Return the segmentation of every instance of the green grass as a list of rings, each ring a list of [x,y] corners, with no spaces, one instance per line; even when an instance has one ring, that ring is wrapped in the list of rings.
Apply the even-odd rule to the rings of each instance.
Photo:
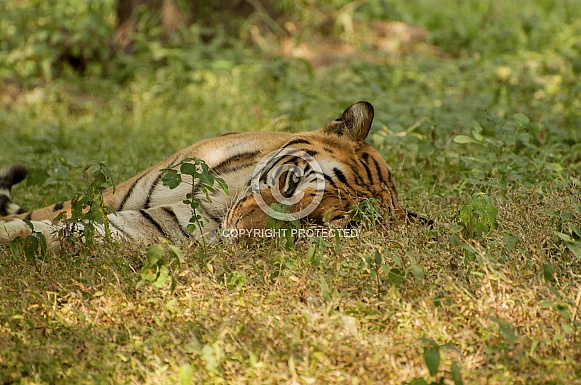
[[[465,384],[576,384],[581,376],[581,278],[579,229],[581,225],[581,64],[580,3],[573,1],[519,1],[511,3],[487,1],[371,1],[347,14],[358,19],[395,19],[428,28],[430,42],[446,54],[440,58],[429,54],[385,55],[363,46],[365,60],[353,56],[322,68],[245,46],[224,35],[210,45],[197,40],[196,30],[163,46],[145,26],[137,32],[135,52],[92,64],[82,76],[60,67],[54,56],[59,44],[48,43],[41,31],[57,32],[51,18],[39,29],[28,28],[35,19],[22,9],[0,5],[0,31],[18,31],[2,42],[0,81],[1,165],[22,161],[49,179],[14,188],[14,198],[28,209],[71,197],[89,184],[81,169],[91,160],[105,161],[119,182],[195,141],[230,131],[283,130],[299,131],[319,128],[353,102],[368,99],[377,111],[369,141],[379,149],[392,169],[403,206],[437,221],[433,231],[418,225],[399,225],[382,234],[373,229],[358,238],[320,246],[315,239],[302,239],[291,252],[276,243],[212,245],[202,259],[199,246],[183,247],[184,259],[179,270],[172,265],[178,288],[137,287],[146,257],[145,247],[107,242],[90,247],[79,244],[44,261],[13,257],[7,249],[0,249],[0,383],[112,383],[179,384],[200,383],[398,383],[442,378],[452,384],[451,363],[458,363]],[[485,193],[498,210],[496,227],[476,238],[460,224],[460,213],[476,193]],[[112,29],[112,3],[104,0],[92,13],[79,6],[67,27],[82,30],[96,24],[89,37],[107,35]],[[431,378],[423,353],[437,345],[442,359],[437,376]],[[312,5],[294,10],[311,14],[307,32],[320,28]],[[332,1],[319,9],[339,9],[348,2]],[[50,14],[51,9],[37,6],[36,11]],[[57,10],[72,5],[62,0]]]

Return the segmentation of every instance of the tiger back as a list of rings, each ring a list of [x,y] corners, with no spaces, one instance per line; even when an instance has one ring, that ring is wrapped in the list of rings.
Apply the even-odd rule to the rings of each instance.
[[[146,244],[156,242],[161,238],[181,240],[204,237],[217,238],[223,230],[267,229],[271,217],[317,224],[329,223],[340,227],[348,223],[350,208],[365,199],[376,198],[380,203],[385,224],[405,217],[407,212],[400,207],[391,174],[384,160],[374,148],[365,142],[373,119],[373,107],[368,102],[359,102],[346,109],[341,117],[314,131],[293,134],[280,132],[234,133],[200,141],[172,155],[162,162],[103,193],[103,202],[114,212],[107,216],[112,235],[116,238]],[[58,249],[59,241],[58,233],[64,226],[63,221],[54,221],[58,217],[71,217],[71,201],[59,203],[27,213],[12,201],[10,193],[12,185],[22,180],[26,174],[22,166],[13,166],[0,172],[0,243],[6,244],[16,237],[30,235],[31,229],[26,221],[30,221],[36,231],[42,232],[53,247]],[[195,180],[184,178],[184,182],[172,190],[162,183],[162,170],[175,167],[188,158],[204,159],[215,177],[222,178],[228,187],[228,193],[219,187],[207,197]],[[189,234],[188,225],[192,214],[190,206],[183,203],[187,194],[191,192],[194,185],[194,198],[201,202],[205,225]],[[282,204],[285,208],[284,212],[272,211],[273,204]],[[98,227],[98,231],[104,234],[104,228]]]

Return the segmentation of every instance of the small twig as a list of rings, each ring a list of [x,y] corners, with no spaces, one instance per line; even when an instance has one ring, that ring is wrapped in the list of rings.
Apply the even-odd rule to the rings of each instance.
[[[581,284],[578,289],[578,293],[575,302],[575,306],[573,309],[571,318],[571,322],[575,321],[576,315],[577,315],[577,311],[579,308],[581,301]]]

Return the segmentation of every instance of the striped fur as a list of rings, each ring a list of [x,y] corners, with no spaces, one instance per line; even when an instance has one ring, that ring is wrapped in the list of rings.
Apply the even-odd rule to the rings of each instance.
[[[197,191],[196,196],[201,200],[207,222],[202,231],[211,238],[221,229],[267,228],[268,214],[260,209],[251,185],[254,176],[259,182],[259,194],[267,205],[276,202],[274,187],[279,188],[284,196],[290,199],[298,193],[304,194],[304,198],[289,207],[289,213],[296,213],[313,201],[319,202],[315,209],[301,220],[316,223],[331,222],[339,226],[347,222],[350,207],[365,198],[377,198],[383,205],[386,222],[405,217],[406,212],[400,207],[391,174],[378,152],[365,142],[373,117],[373,107],[368,102],[359,102],[349,107],[342,116],[316,131],[293,134],[269,132],[230,134],[198,142],[112,189],[104,191],[104,201],[115,213],[108,216],[113,235],[121,239],[148,244],[163,238],[178,240],[201,237],[202,233],[198,230],[193,234],[188,234],[187,227],[191,214],[190,208],[182,202],[191,190],[191,184],[184,183],[172,190],[162,184],[160,170],[173,167],[186,158],[198,157],[205,160],[215,175],[224,179],[229,188],[229,194],[217,188],[208,201],[203,192]],[[70,217],[71,201],[64,202],[26,213],[10,200],[10,187],[24,178],[26,172],[22,166],[17,165],[4,169],[0,175],[0,212],[4,217],[0,222],[0,242],[5,244],[16,237],[30,234],[30,229],[23,220],[30,220],[36,231],[41,231],[54,246],[58,246],[57,233],[62,224],[54,223],[54,218],[63,212]],[[285,151],[285,156],[271,161],[256,171],[256,166],[265,156],[274,151]],[[308,153],[320,167],[320,171],[315,171],[307,161],[293,154]],[[304,174],[300,177],[279,166],[291,166],[301,170]]]
[[[26,168],[22,165],[18,164],[13,165],[0,170],[0,216],[5,216],[13,214],[20,214],[25,212],[25,210],[11,200],[11,190],[12,186],[20,182],[26,178],[27,174]]]

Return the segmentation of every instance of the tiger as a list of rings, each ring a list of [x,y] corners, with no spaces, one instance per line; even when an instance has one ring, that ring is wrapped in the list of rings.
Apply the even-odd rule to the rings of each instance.
[[[279,213],[281,220],[294,220],[315,225],[348,226],[352,220],[350,213],[353,207],[364,200],[373,198],[380,204],[383,226],[416,215],[401,208],[392,175],[384,159],[366,140],[374,117],[374,107],[368,102],[362,101],[349,106],[340,117],[314,131],[297,133],[283,132],[261,132],[229,133],[197,142],[170,156],[162,162],[103,192],[103,204],[112,211],[107,216],[110,233],[116,239],[147,245],[166,239],[177,241],[198,240],[202,237],[219,240],[225,232],[269,228],[273,214]],[[0,170],[0,244],[7,244],[17,237],[26,237],[34,231],[42,233],[53,250],[59,250],[59,232],[67,225],[60,218],[71,218],[72,201],[62,202],[32,211],[26,211],[11,199],[11,187],[26,178],[26,167],[16,164]],[[222,179],[227,188],[215,188],[208,194],[201,189],[198,180],[189,179],[184,175],[183,183],[172,189],[163,183],[163,170],[176,169],[180,163],[193,158],[203,159],[213,176]],[[192,217],[192,208],[184,202],[188,193],[201,202],[203,224],[190,233],[188,226]],[[283,204],[285,210],[272,210],[273,204]],[[97,232],[105,234],[104,226],[97,225]]]

